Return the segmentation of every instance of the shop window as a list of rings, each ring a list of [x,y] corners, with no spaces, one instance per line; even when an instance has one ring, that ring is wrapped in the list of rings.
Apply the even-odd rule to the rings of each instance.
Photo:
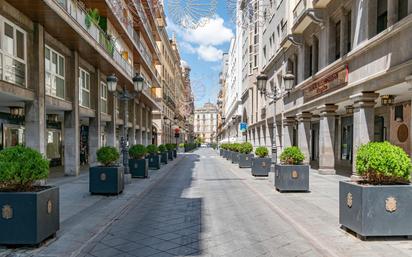
[[[398,20],[400,20],[404,18],[408,15],[408,0],[398,0]]]
[[[90,108],[90,74],[84,70],[80,68],[79,81],[79,102],[81,106],[85,107]]]
[[[17,26],[5,19],[4,17],[0,16],[0,61],[0,79],[22,86],[26,86],[26,33],[21,29]]]
[[[45,72],[46,94],[60,98],[64,100],[65,94],[65,59],[62,55],[50,48],[51,47],[45,46]]]
[[[24,139],[25,132],[24,127],[23,127],[16,125],[7,125],[4,125],[3,131],[4,133],[4,146],[5,148],[14,146],[19,145],[24,145],[25,141]]]
[[[387,13],[388,15],[387,8],[387,0],[378,0],[377,17],[377,33],[379,33],[386,29],[387,27]]]
[[[107,85],[103,82],[101,82],[101,112],[104,113],[108,113],[108,92]]]
[[[395,117],[394,115],[395,121],[399,122],[403,122],[404,119],[403,114],[403,105],[397,105],[399,106],[395,106]]]

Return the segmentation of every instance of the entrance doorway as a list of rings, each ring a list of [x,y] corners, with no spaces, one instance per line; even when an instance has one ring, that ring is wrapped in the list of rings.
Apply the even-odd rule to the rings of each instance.
[[[351,117],[342,117],[341,121],[342,125],[342,129],[341,133],[342,137],[341,150],[341,159],[344,160],[349,160],[351,163],[353,159],[352,152],[353,154],[353,116],[349,116]]]
[[[314,161],[318,161],[319,159],[319,130],[320,126],[319,123],[312,123],[311,128],[311,150],[311,160]]]
[[[82,125],[80,128],[80,165],[83,165],[88,164],[89,154],[89,147],[88,143],[89,135],[89,127],[87,126]]]

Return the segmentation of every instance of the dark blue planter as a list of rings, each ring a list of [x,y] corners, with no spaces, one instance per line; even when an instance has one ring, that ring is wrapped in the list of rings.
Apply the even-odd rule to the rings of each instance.
[[[171,151],[168,151],[168,160],[173,160],[173,150],[169,150]]]
[[[160,169],[161,165],[160,155],[156,155],[152,154],[147,157],[147,158],[149,161],[149,169]]]
[[[224,150],[223,149],[219,149],[219,155],[222,156],[223,156],[223,152]]]
[[[269,173],[271,169],[271,158],[252,158],[252,166],[251,171],[253,176],[268,176]]]
[[[252,166],[252,158],[255,156],[252,154],[239,154],[239,161],[238,159],[239,168],[251,168]]]
[[[148,177],[149,161],[148,159],[129,159],[129,166],[130,172],[133,178],[146,178]]]
[[[59,187],[45,187],[44,190],[37,192],[0,192],[0,245],[37,245],[46,239],[54,235],[59,229],[60,208],[59,201]]]
[[[160,154],[161,156],[161,163],[166,164],[168,163],[168,153],[166,152],[164,152]]]
[[[173,150],[173,154],[174,158],[177,158],[177,150]]]
[[[237,152],[232,152],[232,158],[231,156],[232,163],[233,163],[237,164],[239,161],[239,153]]]
[[[309,165],[275,165],[275,179],[274,184],[276,189],[281,192],[288,191],[309,191]]]
[[[233,152],[229,150],[228,150],[226,155],[226,159],[229,160],[231,160],[232,154]]]
[[[119,194],[123,191],[124,187],[124,171],[123,167],[117,166],[108,167],[100,166],[90,167],[89,178],[89,189],[90,193],[95,194],[100,194],[115,195]]]

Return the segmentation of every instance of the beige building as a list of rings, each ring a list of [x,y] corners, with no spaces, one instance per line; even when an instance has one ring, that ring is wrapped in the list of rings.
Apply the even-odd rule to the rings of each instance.
[[[203,107],[199,108],[194,111],[194,132],[196,138],[201,138],[206,143],[211,143],[215,141],[214,135],[216,134],[217,130],[217,125],[218,119],[217,121],[218,112],[217,108],[214,104],[210,103],[205,103]]]

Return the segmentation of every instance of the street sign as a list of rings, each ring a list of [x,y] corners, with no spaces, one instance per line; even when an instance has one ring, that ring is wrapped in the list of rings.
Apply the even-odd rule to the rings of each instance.
[[[243,122],[242,121],[239,125],[240,127],[240,131],[243,133],[247,131],[248,127],[247,123]]]

